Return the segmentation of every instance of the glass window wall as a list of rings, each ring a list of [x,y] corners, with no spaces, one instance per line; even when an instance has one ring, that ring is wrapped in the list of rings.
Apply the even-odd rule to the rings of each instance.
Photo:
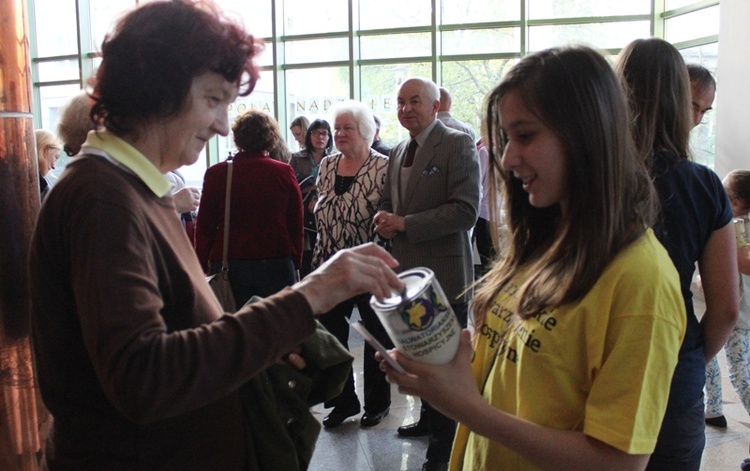
[[[478,131],[484,95],[521,56],[544,48],[581,42],[615,53],[633,39],[657,32],[681,49],[687,61],[715,62],[718,39],[719,2],[715,1],[666,0],[662,12],[653,9],[662,3],[649,0],[623,0],[603,2],[596,0],[467,0],[460,2],[444,0],[335,0],[314,3],[304,0],[216,0],[231,15],[240,18],[254,35],[267,41],[264,53],[256,59],[264,72],[254,94],[239,100],[228,110],[233,117],[244,109],[259,108],[275,114],[289,143],[294,143],[287,126],[296,115],[329,119],[328,108],[339,99],[354,98],[368,103],[384,122],[382,136],[391,145],[405,136],[395,116],[395,93],[402,80],[414,74],[431,78],[452,91],[455,115]],[[81,87],[99,64],[98,49],[112,23],[138,0],[28,0],[34,19],[31,30],[37,126],[54,129],[59,107]],[[713,163],[713,127],[710,114],[694,133],[694,147],[705,150],[703,161]],[[207,164],[219,161],[234,148],[230,138],[217,138],[197,175]]]
[[[411,0],[407,1],[401,0],[361,0],[359,3],[359,23],[361,31],[362,30],[404,28],[408,27],[427,26],[431,25],[431,0]]]

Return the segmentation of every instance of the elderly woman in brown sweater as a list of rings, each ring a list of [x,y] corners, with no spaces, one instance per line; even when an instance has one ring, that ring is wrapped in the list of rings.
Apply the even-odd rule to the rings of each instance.
[[[239,25],[226,18],[211,1],[146,2],[121,18],[102,44],[103,59],[94,82],[92,117],[106,129],[89,135],[80,156],[71,163],[41,210],[29,255],[34,349],[42,397],[55,419],[48,439],[46,465],[51,469],[248,469],[249,440],[239,386],[284,357],[300,368],[305,360],[290,352],[315,331],[314,316],[359,293],[370,292],[383,298],[402,285],[391,269],[397,262],[372,244],[339,254],[303,281],[259,303],[247,306],[232,314],[222,312],[173,209],[165,172],[196,162],[208,139],[229,133],[227,107],[237,96],[251,93],[259,72],[253,61],[260,45]]]

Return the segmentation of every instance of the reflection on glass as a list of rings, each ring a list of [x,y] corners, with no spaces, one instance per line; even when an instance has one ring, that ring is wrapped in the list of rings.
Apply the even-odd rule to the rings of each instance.
[[[548,48],[574,44],[585,44],[602,49],[616,49],[624,47],[632,40],[650,36],[650,21],[637,21],[635,22],[578,24],[570,25],[555,25],[533,26],[529,28],[529,50],[533,52]]]
[[[432,54],[431,37],[431,33],[408,33],[401,34],[370,36],[362,36],[360,42],[360,50],[361,58],[366,60],[371,59],[411,57],[429,56]],[[408,43],[408,47],[403,46]]]
[[[425,26],[431,24],[431,0],[360,0],[360,15],[359,22],[361,30],[395,28],[419,26]]]
[[[482,0],[466,0],[459,2],[452,2],[444,1],[442,5],[442,24],[455,24],[485,22],[504,21],[516,21],[520,20],[521,4],[518,0],[496,0],[492,1]]]
[[[349,98],[349,73],[347,67],[329,67],[299,70],[288,70],[285,75],[287,96],[286,95],[287,108],[286,113],[289,123],[297,116],[304,115],[311,121],[318,118],[325,119],[332,123],[329,113],[330,107],[335,103]],[[288,128],[288,123],[281,123],[282,131],[285,135],[287,142],[294,142],[294,138]]]
[[[38,57],[46,57],[71,54],[76,54],[78,50],[76,19],[76,0],[34,0],[34,10],[36,22],[37,46]]]
[[[89,0],[89,4],[91,19],[90,27],[91,31],[92,50],[97,51],[101,51],[101,46],[106,34],[122,14],[135,6],[135,0]]]
[[[228,116],[230,127],[235,118],[245,112],[252,109],[257,110],[261,110],[275,116],[273,71],[261,71],[260,77],[253,91],[249,96],[239,97],[228,108]],[[218,160],[224,160],[230,153],[234,154],[235,147],[231,130],[227,137],[218,136]],[[216,161],[217,156],[213,156],[213,161]]]
[[[207,166],[207,151],[205,146],[200,153],[196,163],[189,166],[184,166],[177,169],[184,178],[185,178],[186,186],[202,189],[203,180]]]
[[[677,43],[700,37],[715,35],[719,35],[719,4],[712,7],[667,19],[665,23],[665,39],[671,43]]]
[[[718,42],[701,46],[683,49],[680,52],[686,63],[697,63],[702,65],[708,69],[713,73],[715,73],[717,69],[718,57]]]
[[[694,0],[666,0],[665,5],[666,10],[672,10],[701,2]]]
[[[78,93],[81,88],[77,85],[60,85],[58,86],[40,86],[41,120],[41,128],[46,129],[56,134],[56,131],[60,109],[66,104],[70,97]],[[59,177],[67,164],[69,160],[68,156],[63,152],[56,163],[56,168],[53,172],[53,178]]]
[[[270,44],[266,44],[260,54],[254,57],[255,63],[262,67],[265,66],[273,66],[273,52],[272,48]]]
[[[635,15],[649,15],[651,11],[651,0],[606,1],[596,0],[529,0],[529,19],[547,19],[566,18]]]
[[[58,85],[56,86],[40,86],[41,114],[41,122],[43,128],[53,130],[56,128],[60,108],[67,102],[67,100],[80,91],[79,85]]]
[[[450,55],[492,53],[499,53],[520,52],[521,48],[521,29],[517,28],[485,29],[478,30],[474,29],[447,31],[442,33],[442,46],[443,54]]]
[[[705,114],[701,123],[691,131],[690,142],[690,147],[695,161],[708,166],[713,169],[715,160],[716,111],[718,102],[718,96],[721,90],[719,83],[716,93],[716,97],[713,104],[713,109]],[[680,50],[681,53],[686,63],[696,63],[705,67],[710,71],[718,82],[717,68],[718,56],[718,43],[714,43],[702,46]]]
[[[38,63],[39,81],[44,82],[70,80],[79,80],[79,72],[78,61],[74,59],[71,60],[49,62],[42,62]]]
[[[340,61],[349,59],[349,40],[346,38],[332,38],[328,39],[324,39],[293,41],[284,42],[286,63],[293,64],[316,62]]]
[[[361,66],[361,74],[362,102],[368,105],[381,120],[380,138],[387,144],[391,146],[408,137],[408,132],[399,123],[396,113],[396,99],[399,86],[408,78],[417,76],[431,78],[432,74],[431,63],[416,63],[385,65]]]
[[[248,31],[258,38],[267,38],[272,36],[272,5],[271,0],[216,0],[216,3],[222,7],[228,14],[237,15],[242,19],[244,24]]]
[[[490,60],[482,60],[443,62],[442,67],[442,86],[449,90],[452,96],[452,105],[451,113],[454,117],[468,124],[474,130],[476,135],[480,136],[480,122],[483,112],[484,98],[500,81],[503,75],[511,69],[519,59],[492,59]]]
[[[288,35],[340,32],[348,30],[348,18],[349,14],[348,5],[348,0],[330,0],[315,2],[308,0],[284,0],[284,11],[285,17],[283,34]]]

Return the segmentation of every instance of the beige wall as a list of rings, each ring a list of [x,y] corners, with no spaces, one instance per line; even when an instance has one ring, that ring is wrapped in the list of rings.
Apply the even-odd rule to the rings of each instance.
[[[737,168],[750,169],[750,27],[750,0],[721,0],[721,9],[718,64],[719,90],[717,94],[716,139],[715,170],[722,179],[728,171]]]

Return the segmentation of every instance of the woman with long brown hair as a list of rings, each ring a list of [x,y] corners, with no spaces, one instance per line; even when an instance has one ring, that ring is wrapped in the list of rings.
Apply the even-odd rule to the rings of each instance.
[[[661,207],[654,229],[659,240],[667,250],[678,272],[686,313],[687,331],[680,350],[680,358],[673,377],[669,403],[655,451],[649,463],[649,470],[699,470],[705,442],[703,388],[705,381],[705,365],[722,348],[737,320],[739,308],[739,287],[734,230],[732,226],[732,208],[719,178],[712,170],[689,159],[688,140],[693,124],[690,89],[687,68],[678,50],[666,41],[655,38],[635,40],[623,49],[617,63],[617,74],[627,95],[632,116],[631,129],[641,160],[649,170],[660,199]],[[699,322],[694,310],[690,286],[697,262],[700,272],[707,309]]]

